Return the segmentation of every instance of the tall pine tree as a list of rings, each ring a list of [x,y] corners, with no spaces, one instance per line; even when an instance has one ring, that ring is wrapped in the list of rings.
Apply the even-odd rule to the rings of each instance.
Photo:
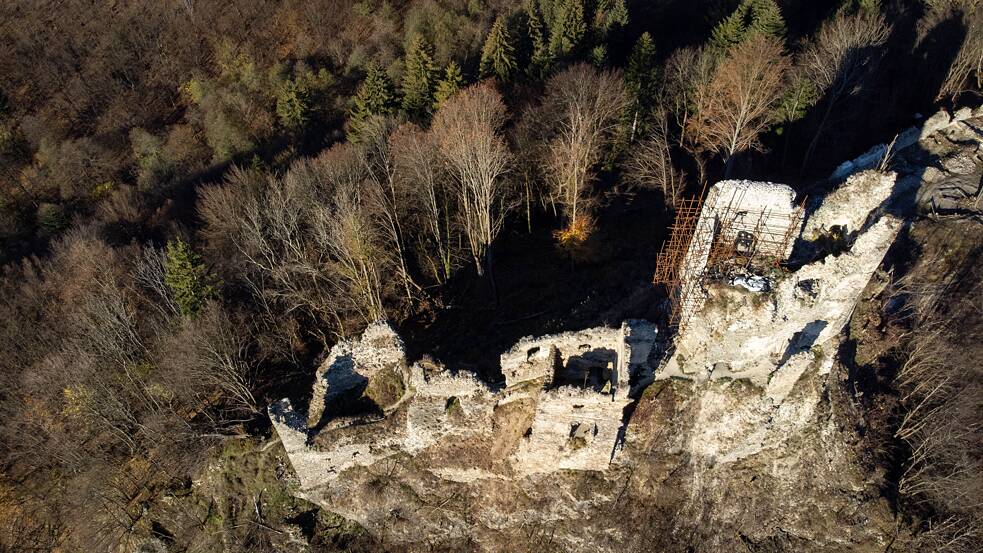
[[[555,22],[550,34],[550,52],[556,58],[563,58],[575,53],[582,43],[586,30],[586,23],[584,17],[584,7],[583,0],[564,0],[559,8]]]
[[[356,93],[350,117],[350,137],[356,138],[363,122],[373,115],[386,115],[394,113],[397,105],[393,83],[379,65],[375,62],[371,62],[366,69],[366,76]]]
[[[645,32],[639,38],[634,46],[629,58],[625,76],[626,87],[631,97],[630,108],[630,140],[633,141],[638,134],[644,132],[645,115],[651,107],[656,95],[656,81],[655,58],[656,52],[654,42],[649,33]]]
[[[505,18],[500,14],[493,24],[484,45],[480,61],[480,72],[483,77],[495,76],[503,82],[507,82],[514,76],[516,69],[516,56]]]
[[[168,241],[166,245],[165,271],[164,278],[165,283],[169,289],[174,302],[178,307],[182,315],[189,316],[196,314],[207,299],[214,296],[216,292],[214,276],[208,272],[197,253],[193,251],[187,243],[179,238],[175,241]]]
[[[724,52],[731,47],[742,42],[752,35],[758,33],[778,39],[783,40],[786,33],[785,23],[781,15],[780,9],[774,0],[743,0],[736,10],[717,25],[714,29],[710,39],[710,46],[718,52]]]
[[[552,63],[552,56],[550,50],[546,24],[538,2],[534,0],[527,0],[523,8],[526,16],[527,30],[531,51],[529,55],[529,63],[525,73],[536,80],[542,78],[547,74]]]
[[[624,27],[628,24],[628,10],[624,0],[600,0],[597,4],[595,11],[594,20],[596,28],[597,38],[601,39],[606,37],[610,34]]]
[[[445,101],[456,93],[464,85],[464,80],[460,68],[456,62],[451,61],[446,68],[444,76],[438,83],[434,97],[433,110],[436,111]]]
[[[402,109],[411,118],[419,120],[426,118],[434,102],[434,91],[437,72],[433,59],[432,50],[430,46],[422,35],[416,34],[406,54],[403,77],[401,87],[403,96],[402,103]]]

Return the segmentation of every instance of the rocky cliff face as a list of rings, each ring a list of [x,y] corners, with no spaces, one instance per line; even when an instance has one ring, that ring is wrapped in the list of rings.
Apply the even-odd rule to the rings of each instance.
[[[711,279],[699,281],[700,306],[683,332],[669,340],[647,321],[627,321],[619,328],[600,328],[523,340],[500,357],[505,385],[491,385],[426,358],[410,363],[398,336],[383,322],[370,327],[360,339],[337,345],[319,370],[309,412],[296,412],[288,399],[270,407],[271,418],[301,483],[298,495],[358,523],[387,542],[405,550],[673,551],[883,551],[907,541],[882,490],[883,474],[864,460],[859,429],[863,426],[840,359],[842,334],[857,306],[876,292],[879,280],[871,279],[896,236],[917,212],[977,210],[983,161],[983,111],[933,116],[924,127],[903,132],[885,163],[886,145],[840,167],[831,179],[840,183],[834,192],[807,208],[804,226],[791,256],[794,269],[765,275],[769,286],[749,288]]]

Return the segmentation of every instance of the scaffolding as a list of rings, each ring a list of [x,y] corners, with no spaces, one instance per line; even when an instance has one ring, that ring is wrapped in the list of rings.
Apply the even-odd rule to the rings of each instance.
[[[679,335],[684,331],[690,315],[702,306],[703,294],[699,293],[708,277],[719,278],[780,266],[787,258],[802,221],[804,199],[797,209],[781,211],[770,207],[747,209],[733,198],[728,205],[702,217],[705,187],[699,196],[678,202],[668,237],[657,256],[653,283],[666,286],[669,303],[668,326]]]

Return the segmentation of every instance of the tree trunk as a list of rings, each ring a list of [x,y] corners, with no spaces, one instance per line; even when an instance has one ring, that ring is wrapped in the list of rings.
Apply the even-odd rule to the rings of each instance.
[[[494,275],[493,264],[493,258],[490,243],[485,253],[488,276],[491,287],[493,305],[497,307],[498,301],[497,287]]]
[[[731,155],[729,155],[725,162],[725,167],[724,178],[725,180],[730,178],[733,168],[734,161],[736,157],[736,153]]]
[[[831,113],[834,102],[830,101],[827,105],[827,108],[812,140],[804,156],[800,170],[800,174],[805,172],[805,170],[813,154],[827,122],[828,118]]]

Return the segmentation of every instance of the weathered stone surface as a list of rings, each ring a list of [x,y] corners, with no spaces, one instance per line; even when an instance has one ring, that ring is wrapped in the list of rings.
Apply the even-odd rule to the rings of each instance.
[[[370,380],[381,373],[388,372],[384,377],[403,377],[405,372],[405,348],[400,338],[389,324],[383,322],[377,322],[368,326],[359,340],[342,341],[332,347],[326,359],[319,367],[315,376],[315,383],[308,415],[308,424],[314,426],[318,424],[324,414],[325,406],[337,401],[346,394],[359,393],[367,387]]]
[[[371,324],[359,339],[338,343],[318,370],[314,396],[324,398],[320,405],[311,405],[320,412],[306,417],[294,410],[287,399],[270,407],[270,416],[302,484],[298,494],[369,526],[373,524],[370,514],[350,509],[353,499],[342,494],[356,473],[386,464],[410,462],[433,478],[461,484],[569,470],[604,471],[612,462],[624,429],[624,408],[632,401],[628,398],[631,378],[651,378],[650,354],[656,350],[657,328],[647,321],[631,320],[616,328],[598,328],[522,340],[501,357],[508,387],[498,391],[468,373],[448,371],[428,359],[408,366],[402,342],[390,326],[383,323]],[[387,414],[359,413],[342,416],[332,414],[331,402],[339,401],[342,394],[360,387],[357,378],[370,379],[404,366],[406,394]]]
[[[680,320],[686,321],[702,307],[705,295],[701,289],[693,285],[705,271],[714,241],[734,243],[741,234],[745,233],[758,243],[756,254],[786,260],[792,248],[792,240],[784,244],[777,240],[763,241],[756,235],[782,236],[789,232],[791,226],[802,223],[799,218],[801,207],[794,203],[796,194],[789,186],[781,184],[743,180],[728,180],[719,182],[710,189],[705,200],[692,238],[680,268],[680,280],[684,283],[677,290]],[[799,228],[791,228],[791,236],[797,234]]]
[[[660,372],[658,378],[685,377],[701,379],[738,378],[765,385],[770,377],[799,353],[822,345],[840,333],[860,295],[901,227],[901,220],[884,214],[859,234],[849,250],[838,255],[830,255],[781,278],[769,293],[755,293],[723,284],[708,287],[709,299],[675,342],[675,353]],[[839,224],[854,229],[861,228],[875,206],[882,204],[890,195],[895,176],[868,172],[850,178],[841,190],[847,194],[830,194],[812,217],[821,216],[819,224],[809,218],[803,233],[819,234],[817,229]],[[861,199],[861,193],[871,197]]]
[[[921,139],[924,139],[928,137],[932,134],[946,127],[951,123],[952,119],[949,113],[944,110],[940,110],[940,111],[928,118],[922,126]]]
[[[501,355],[500,362],[507,386],[511,387],[526,381],[545,378],[551,383],[556,377],[574,379],[580,375],[566,373],[554,374],[557,364],[576,373],[584,367],[595,366],[606,368],[608,362],[617,367],[617,355],[622,339],[621,330],[612,328],[595,328],[586,330],[570,332],[534,338],[528,337],[522,339],[508,351]],[[554,359],[557,352],[560,359]]]
[[[530,435],[522,439],[513,458],[513,464],[519,474],[546,473],[562,470],[596,470],[607,467],[614,456],[622,424],[623,410],[630,401],[571,386],[565,386],[542,393],[538,398]]]
[[[816,211],[809,215],[802,230],[802,236],[808,240],[814,240],[827,233],[834,227],[840,227],[843,232],[847,234],[859,231],[872,213],[890,197],[895,185],[896,175],[882,173],[875,171],[864,171],[850,176],[844,184],[833,191],[826,197]]]

